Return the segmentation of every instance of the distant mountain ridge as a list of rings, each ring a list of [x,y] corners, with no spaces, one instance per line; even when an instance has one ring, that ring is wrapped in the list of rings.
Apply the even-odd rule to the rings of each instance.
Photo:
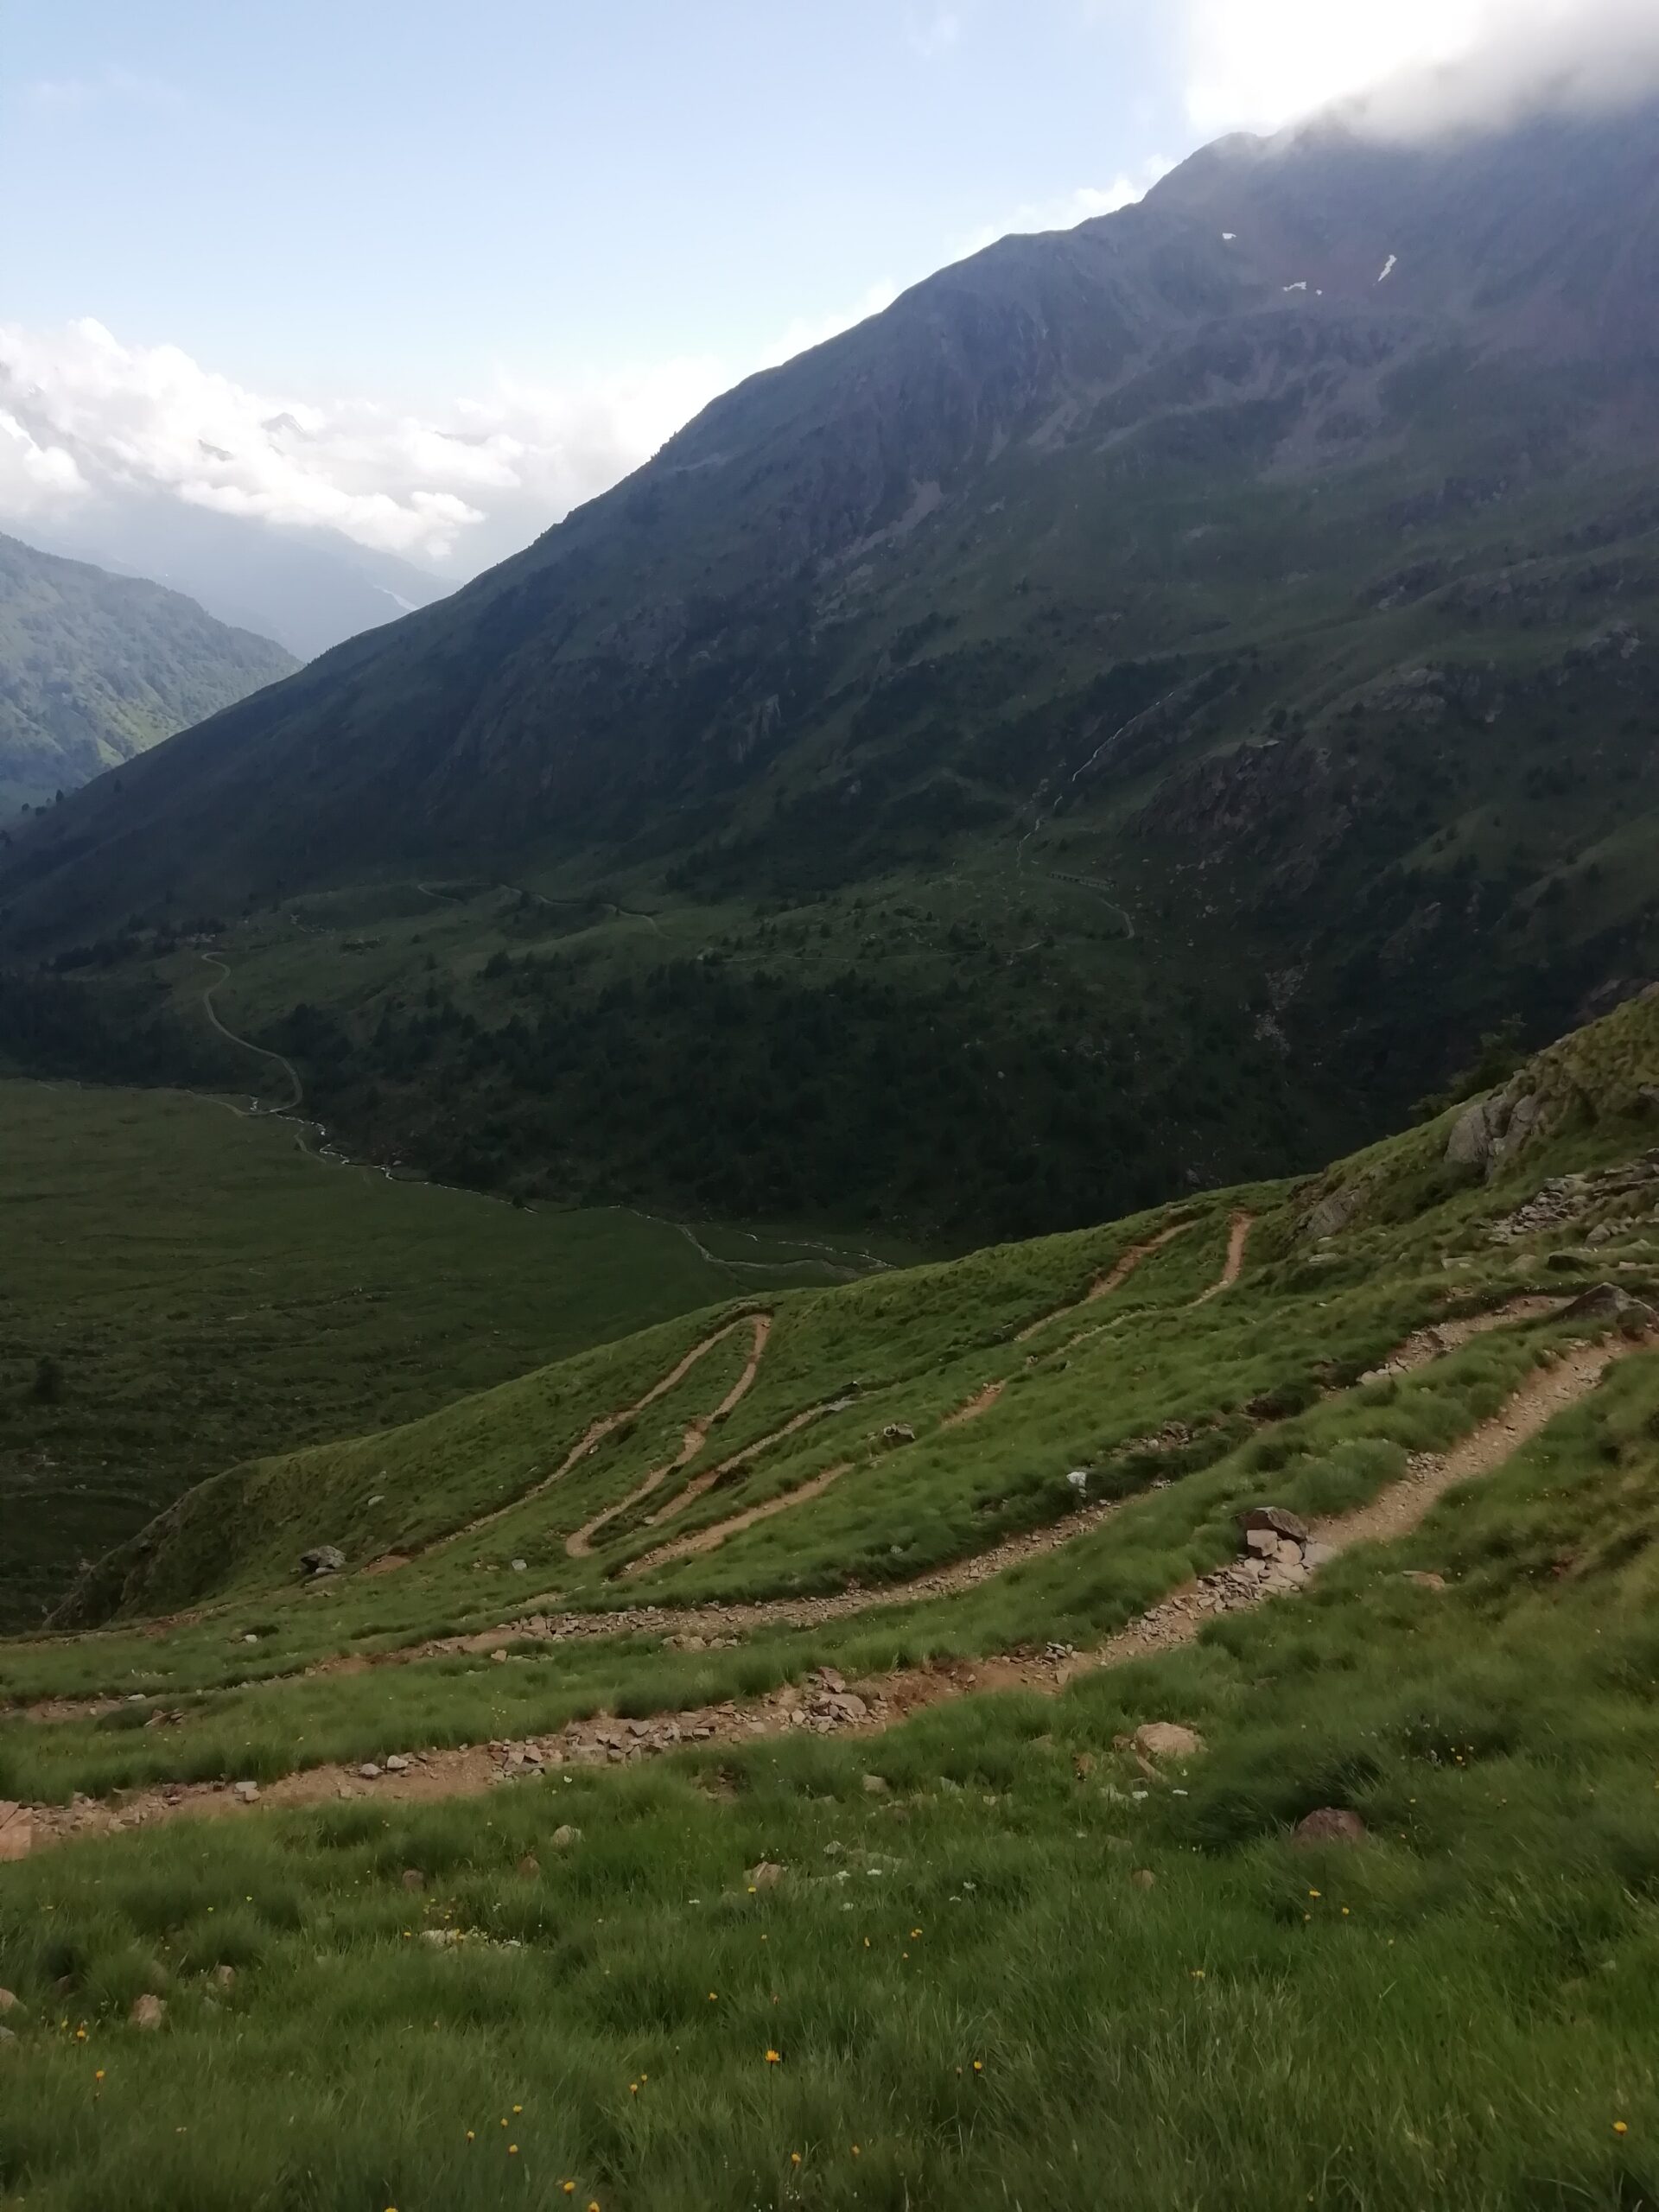
[[[294,658],[268,639],[217,622],[191,600],[147,581],[114,576],[88,564],[60,558],[0,535],[0,802],[10,814],[21,804],[42,804],[80,786],[108,767],[127,762],[169,735],[294,671]]]
[[[219,621],[270,638],[303,661],[352,637],[444,597],[453,585],[396,555],[372,551],[330,530],[289,527],[188,505],[172,496],[103,495],[33,531],[33,536],[52,551],[122,574],[148,578],[192,597]]]

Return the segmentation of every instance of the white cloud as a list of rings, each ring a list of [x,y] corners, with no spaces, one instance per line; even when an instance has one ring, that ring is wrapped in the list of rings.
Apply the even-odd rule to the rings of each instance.
[[[188,105],[180,89],[161,79],[112,67],[92,76],[30,80],[21,88],[26,105],[44,113],[58,117],[79,114],[116,104],[175,112]]]
[[[1333,101],[1364,95],[1365,115],[1376,127],[1394,132],[1501,121],[1540,103],[1599,105],[1640,96],[1659,84],[1659,8],[1653,0],[1389,0],[1387,6],[1339,4],[1339,0],[1185,0],[1182,34],[1186,110],[1192,125],[1206,134],[1236,127],[1271,130]]]
[[[128,346],[90,318],[48,333],[0,324],[0,513],[29,514],[58,506],[89,491],[163,493],[192,505],[289,526],[334,529],[368,547],[443,564],[464,545],[468,557],[495,558],[634,467],[731,378],[728,365],[712,359],[671,359],[652,369],[561,386],[542,386],[502,375],[486,396],[461,399],[429,420],[358,397],[319,404],[247,387],[204,368],[178,346]]]

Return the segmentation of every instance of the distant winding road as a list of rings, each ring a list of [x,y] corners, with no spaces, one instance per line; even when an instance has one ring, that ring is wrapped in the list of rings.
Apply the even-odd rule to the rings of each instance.
[[[296,1070],[283,1056],[257,1045],[228,1027],[220,1019],[213,1004],[213,994],[230,973],[227,964],[216,956],[204,952],[202,959],[219,970],[218,980],[204,988],[200,1003],[213,1029],[232,1045],[281,1069],[289,1086],[290,1095],[267,1111],[287,1112],[298,1109],[303,1102],[303,1088]]]

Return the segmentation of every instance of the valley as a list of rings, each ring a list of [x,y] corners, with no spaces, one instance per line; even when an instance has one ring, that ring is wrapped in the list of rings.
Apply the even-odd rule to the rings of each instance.
[[[0,2212],[849,2212],[1121,2206],[1128,2212],[1644,2212],[1659,2180],[1659,72],[1593,70],[1517,9],[1503,51],[1433,69],[1105,181],[1099,114],[1049,229],[1001,73],[1059,118],[1061,29],[1033,10],[971,102],[999,10],[912,11],[854,96],[835,69],[877,53],[856,10],[810,52],[791,16],[739,42],[715,21],[520,18],[490,70],[418,6],[365,46],[358,10],[171,67],[32,79],[13,118],[120,155],[136,212],[219,117],[260,118],[191,203],[193,314],[227,365],[92,322],[0,330],[0,506],[165,553],[222,609],[253,592],[307,664],[166,590],[0,540]],[[915,137],[958,239],[976,194],[1003,194],[1020,225],[849,321],[824,213],[918,266],[888,176]],[[1163,78],[1108,11],[1064,11],[1161,94],[1191,146],[1205,85]],[[264,177],[274,194],[248,253],[214,251],[215,221]],[[1320,39],[1260,8],[1249,34],[1316,80]],[[791,343],[733,319],[740,238],[748,276]],[[1197,54],[1228,6],[1160,22]],[[609,370],[575,366],[605,298]]]

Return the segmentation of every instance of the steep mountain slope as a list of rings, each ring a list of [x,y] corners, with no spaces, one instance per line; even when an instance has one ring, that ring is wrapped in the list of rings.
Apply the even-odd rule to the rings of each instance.
[[[1491,1311],[1499,1319],[1551,1319],[1603,1276],[1649,1295],[1659,1281],[1659,988],[1527,1062],[1502,1089],[1302,1181],[1177,1199],[1129,1220],[825,1289],[765,1292],[556,1365],[394,1432],[252,1462],[198,1487],[93,1572],[65,1611],[73,1621],[174,1609],[233,1592],[280,1594],[308,1545],[336,1543],[354,1567],[385,1560],[395,1568],[344,1586],[383,1627],[479,1611],[806,1599],[851,1587],[850,1613],[975,1553],[1040,1529],[1066,1542],[1070,1469],[1093,1466],[1086,1494],[1118,1501],[1177,1471],[1193,1474],[1234,1452],[1274,1474],[1300,1510],[1305,1502],[1283,1457],[1246,1449],[1253,1432],[1348,1387],[1431,1322]],[[539,1579],[504,1599],[488,1578],[517,1554]],[[1313,1498],[1331,1469],[1310,1435],[1302,1474]],[[1598,1327],[1618,1313],[1611,1295],[1582,1319]],[[1456,1328],[1415,1358],[1438,1357],[1469,1333]]]
[[[20,803],[41,804],[137,755],[170,734],[293,671],[293,658],[264,638],[227,627],[175,592],[44,553],[10,537],[0,537],[0,804],[11,812]]]
[[[1655,1540],[1659,1532],[1658,993],[1541,1054],[1494,1094],[1308,1180],[1162,1205],[1152,1216],[824,1291],[751,1294],[530,1374],[411,1425],[231,1470],[185,1498],[82,1588],[97,1632],[0,1643],[0,1950],[8,1973],[0,2153],[14,2195],[67,2208],[255,2202],[679,2207],[1087,2204],[1226,2208],[1646,2204],[1656,2135]]]
[[[239,944],[251,1000],[356,1130],[484,1176],[580,1196],[670,1194],[731,1210],[899,1214],[985,1234],[1098,1216],[1170,1183],[1282,1169],[1380,1128],[1474,1057],[1481,1032],[1510,1015],[1535,1039],[1659,969],[1659,758],[1653,747],[1659,614],[1659,111],[1541,118],[1503,133],[1395,147],[1331,118],[1278,139],[1221,141],[1130,208],[1063,235],[1008,240],[918,286],[883,315],[719,400],[633,478],[443,605],[353,642],[41,824],[0,874],[10,943],[23,956],[180,912],[252,913],[270,926]],[[368,880],[429,886],[474,912],[476,946],[433,976],[426,946],[374,976],[316,948],[302,979],[276,949],[294,899]],[[664,1056],[680,1065],[715,1020],[737,1081],[699,1109],[701,1146],[660,1145]],[[863,1135],[831,1141],[893,1095],[904,1127],[954,1120],[977,1172],[925,1147],[896,1179]],[[791,1160],[733,1180],[754,1122],[791,1130]],[[626,947],[575,922],[642,912],[658,934]],[[530,957],[506,991],[480,980],[501,946]],[[1071,1058],[1065,1114],[1049,1125],[1055,1052]]]

